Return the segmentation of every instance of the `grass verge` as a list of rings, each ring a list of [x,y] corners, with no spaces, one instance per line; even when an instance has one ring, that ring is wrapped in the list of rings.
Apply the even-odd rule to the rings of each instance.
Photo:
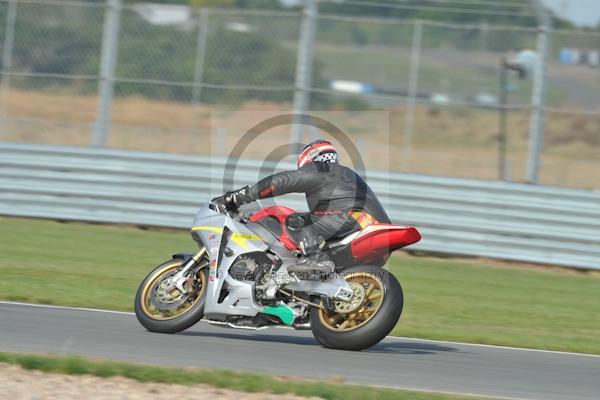
[[[575,272],[553,269],[508,267],[493,261],[443,260],[427,257],[398,256],[390,260],[390,269],[402,283],[405,294],[405,307],[400,323],[392,333],[401,336],[600,354],[600,345],[597,334],[600,330],[600,318],[596,318],[600,307],[600,274]],[[0,298],[7,300],[132,311],[134,293],[139,283],[154,266],[167,259],[175,252],[193,250],[195,246],[188,233],[73,223],[61,223],[52,221],[0,218]]]
[[[223,370],[201,369],[178,369],[108,361],[99,361],[76,357],[65,357],[8,353],[0,353],[0,362],[15,364],[30,370],[38,370],[46,372],[79,375],[92,375],[106,378],[114,376],[121,376],[143,382],[153,382],[188,385],[195,384],[204,384],[219,388],[248,392],[265,392],[277,394],[292,394],[305,397],[318,397],[329,400],[378,399],[432,400],[473,399],[473,397],[462,397],[431,393],[338,384],[294,379],[278,378],[256,374],[231,372]]]

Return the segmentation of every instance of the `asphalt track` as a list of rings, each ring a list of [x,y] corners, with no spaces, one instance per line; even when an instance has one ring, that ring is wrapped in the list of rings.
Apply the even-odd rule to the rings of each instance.
[[[189,330],[177,335],[154,334],[146,331],[138,324],[133,313],[124,313],[0,302],[0,351],[37,352],[80,355],[151,364],[186,367],[194,366],[258,372],[279,375],[330,380],[332,376],[343,376],[348,383],[367,384],[410,389],[470,394],[504,398],[535,399],[600,399],[600,357],[576,354],[390,337],[368,351],[352,352],[325,349],[318,345],[309,331],[274,328],[258,331],[238,330],[216,327],[201,322]]]

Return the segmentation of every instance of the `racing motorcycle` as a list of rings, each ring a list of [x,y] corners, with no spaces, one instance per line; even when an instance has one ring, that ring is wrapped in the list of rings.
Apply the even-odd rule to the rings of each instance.
[[[226,206],[217,198],[200,207],[190,232],[200,248],[196,253],[179,253],[150,272],[140,285],[135,298],[135,313],[140,323],[149,331],[163,333],[175,333],[185,330],[204,318],[210,323],[236,328],[259,329],[279,325],[290,326],[297,329],[311,329],[316,340],[327,348],[350,350],[364,350],[376,344],[390,333],[400,318],[403,306],[403,291],[397,279],[383,268],[391,252],[420,240],[420,234],[414,227],[385,224],[368,225],[362,230],[328,242],[322,254],[335,264],[335,269],[329,273],[318,272],[299,275],[293,267],[303,256],[293,232],[306,223],[306,218],[287,207],[272,206],[248,215]]]

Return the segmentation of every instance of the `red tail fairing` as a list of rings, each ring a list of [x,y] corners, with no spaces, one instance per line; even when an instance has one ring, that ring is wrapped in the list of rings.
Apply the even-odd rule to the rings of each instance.
[[[416,228],[407,226],[400,226],[388,224],[374,224],[368,226],[360,232],[358,236],[351,241],[351,249],[352,255],[357,261],[368,262],[384,257],[393,251],[406,246],[416,243],[422,238]]]

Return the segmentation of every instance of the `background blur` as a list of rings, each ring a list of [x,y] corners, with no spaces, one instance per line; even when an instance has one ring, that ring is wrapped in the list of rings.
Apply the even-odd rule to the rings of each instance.
[[[600,166],[600,29],[594,28],[579,29],[570,22],[551,15],[537,2],[480,0],[411,2],[389,2],[320,0],[312,12],[304,12],[299,1],[172,1],[159,4],[133,1],[0,0],[0,35],[2,78],[0,89],[0,141],[87,146],[193,154],[225,154],[247,126],[238,116],[247,111],[290,111],[306,100],[306,110],[346,112],[351,134],[364,152],[367,168],[459,177],[512,180],[581,188],[600,188],[598,173]],[[535,52],[538,64],[522,80],[515,71],[507,71],[506,102],[503,106],[500,80],[502,59],[512,60],[526,49]],[[531,159],[530,131],[541,130],[539,177],[532,178],[527,166]],[[499,110],[506,109],[507,163],[499,173]],[[390,121],[353,122],[357,111],[389,110]],[[377,164],[381,152],[394,155],[383,165]],[[261,148],[250,155],[258,160],[266,156]],[[279,136],[283,145],[289,138],[287,128]],[[211,120],[211,112],[227,110]],[[211,142],[211,129],[220,139]],[[316,132],[303,132],[305,140]]]

